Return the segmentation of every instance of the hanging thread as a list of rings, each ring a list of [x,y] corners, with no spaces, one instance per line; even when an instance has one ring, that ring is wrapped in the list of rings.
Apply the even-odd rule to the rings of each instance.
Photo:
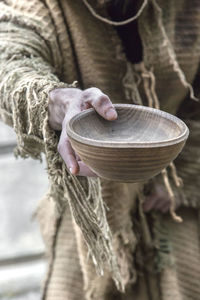
[[[141,75],[143,79],[143,85],[144,89],[148,102],[149,107],[154,107],[152,108],[160,109],[160,104],[155,89],[155,77],[153,73],[153,69],[149,70],[148,71],[143,62],[139,64],[138,63],[137,69],[141,71]],[[169,181],[168,173],[166,169],[167,168],[163,169],[161,173],[163,178],[163,181],[169,196],[171,202],[170,205],[170,213],[173,219],[177,222],[182,222],[182,218],[178,216],[175,212],[175,196]],[[178,177],[176,170],[176,168],[173,162],[172,163],[171,161],[170,166],[172,173],[172,177],[177,187],[181,187],[183,183],[182,182],[181,178]]]
[[[92,6],[91,6],[87,0],[83,0],[83,2],[93,16],[97,19],[98,19],[103,22],[110,25],[116,26],[120,26],[128,24],[137,19],[141,14],[146,6],[148,2],[148,0],[144,0],[141,6],[136,15],[123,21],[113,21],[101,16],[97,13],[95,11]]]

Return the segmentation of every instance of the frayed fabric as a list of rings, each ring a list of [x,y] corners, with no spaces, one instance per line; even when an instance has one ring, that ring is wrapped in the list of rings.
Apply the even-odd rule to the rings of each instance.
[[[187,42],[183,33],[179,32],[184,24],[191,39],[199,29],[198,12],[189,6],[191,15],[185,12],[184,1],[180,1],[178,9],[173,1],[159,0],[159,4],[153,0],[147,2],[138,19],[138,26],[144,51],[142,72],[127,62],[121,42],[114,28],[93,17],[81,0],[60,1],[52,0],[45,1],[35,0],[8,0],[0,3],[0,116],[3,121],[14,127],[19,142],[15,154],[27,158],[41,159],[41,153],[45,153],[50,186],[44,211],[40,208],[38,214],[41,225],[46,211],[52,207],[54,213],[48,220],[53,222],[53,226],[41,226],[44,237],[47,241],[49,261],[49,268],[44,286],[43,299],[67,299],[71,300],[86,299],[115,299],[114,295],[120,295],[117,288],[122,291],[137,285],[141,278],[137,268],[137,263],[136,254],[142,239],[145,245],[146,254],[154,252],[156,244],[152,236],[147,217],[143,212],[142,204],[144,200],[143,185],[120,184],[93,179],[71,176],[57,151],[59,135],[50,128],[48,121],[48,107],[49,93],[53,88],[69,87],[71,83],[77,80],[81,89],[95,86],[107,94],[114,103],[128,102],[158,107],[175,114],[188,93],[193,97],[191,86],[199,64],[200,45],[198,36],[189,45],[180,45]],[[187,121],[193,131],[190,150],[185,149],[178,163],[178,172],[186,183],[183,189],[187,196],[181,200],[181,205],[199,207],[199,196],[190,179],[195,173],[195,184],[199,184],[199,170],[195,160],[197,148],[194,141],[198,138],[198,122]],[[160,242],[159,268],[166,270],[166,266],[171,267],[168,255],[172,254],[172,248],[168,247],[169,235],[160,225],[155,228],[155,235]],[[172,174],[173,190],[175,197],[179,180],[172,164],[167,175]],[[159,299],[157,291],[152,291],[152,299]],[[135,222],[143,233],[138,237]],[[176,29],[178,38],[183,36],[183,41],[174,39]],[[148,276],[148,283],[153,287],[152,276]],[[180,224],[175,224],[172,229],[180,230]],[[191,17],[197,22],[191,27]],[[117,289],[113,283],[112,278],[116,281]],[[149,270],[153,267],[150,259]],[[175,11],[177,16],[175,26]],[[163,253],[167,249],[166,257]],[[165,235],[165,241],[161,240]]]
[[[48,124],[48,109],[49,93],[52,89],[73,86],[59,81],[58,77],[55,74],[55,69],[47,62],[51,60],[49,48],[46,55],[36,55],[37,52],[44,52],[43,46],[47,41],[46,32],[42,37],[40,26],[44,25],[40,18],[33,19],[31,24],[31,19],[26,22],[26,14],[24,20],[21,11],[17,16],[17,3],[15,3],[16,7],[16,14],[14,19],[12,15],[13,11],[8,6],[1,4],[2,8],[6,11],[6,18],[11,21],[6,23],[7,31],[11,33],[16,30],[16,39],[14,43],[18,45],[18,49],[13,50],[12,45],[1,53],[1,75],[2,80],[0,85],[1,101],[1,111],[2,119],[5,119],[4,110],[8,109],[9,113],[12,115],[13,127],[17,135],[18,146],[15,150],[15,154],[24,158],[30,157],[41,160],[41,152],[45,153],[47,164],[47,169],[51,186],[50,194],[54,195],[55,191],[63,194],[62,197],[57,197],[56,204],[57,209],[60,215],[68,203],[75,220],[80,227],[85,240],[88,246],[88,251],[96,267],[97,272],[102,276],[104,265],[108,264],[114,279],[119,289],[123,290],[121,283],[121,279],[116,260],[112,247],[110,230],[106,219],[105,210],[101,194],[100,181],[95,179],[77,177],[70,174],[57,151],[58,137]],[[29,37],[29,31],[35,29],[33,37],[33,42]],[[59,56],[59,49],[54,47],[53,50],[55,55]],[[38,49],[33,51],[30,45],[32,41]],[[51,41],[53,48],[56,38],[55,33]],[[2,21],[5,22],[5,15],[2,15]],[[5,40],[7,34],[4,26],[4,30]],[[20,53],[17,55],[12,53]]]

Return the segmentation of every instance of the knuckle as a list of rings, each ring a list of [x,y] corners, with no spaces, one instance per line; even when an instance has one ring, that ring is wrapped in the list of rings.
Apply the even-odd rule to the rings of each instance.
[[[82,103],[82,107],[86,107],[85,106],[87,103],[90,104],[95,107],[99,108],[103,106],[106,109],[107,106],[112,106],[112,104],[108,96],[105,94],[99,89],[95,87],[94,87],[87,89],[82,92],[82,98],[81,96]]]
[[[102,94],[101,90],[95,87],[92,87],[87,89],[83,91],[82,92],[82,99],[86,100],[90,99],[91,100],[93,98],[95,98],[99,96],[99,94]]]
[[[81,102],[84,101],[88,100],[88,99],[90,95],[90,94],[87,90],[83,90],[85,91],[82,91],[81,98],[80,97]]]
[[[97,100],[97,104],[100,106],[103,106],[108,104],[109,103],[109,99],[108,96],[107,96],[104,94],[103,94],[99,96]]]

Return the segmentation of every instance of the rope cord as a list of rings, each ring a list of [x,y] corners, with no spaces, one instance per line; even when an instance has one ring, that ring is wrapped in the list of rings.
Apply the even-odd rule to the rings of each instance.
[[[146,6],[148,2],[148,0],[144,0],[140,8],[137,13],[133,17],[126,19],[127,20],[116,22],[118,21],[112,21],[106,18],[101,16],[97,13],[95,11],[92,6],[88,3],[88,0],[83,0],[83,2],[93,16],[98,19],[105,23],[109,24],[110,25],[116,26],[120,26],[128,24],[137,19],[141,14]]]
[[[163,180],[168,193],[171,201],[170,208],[170,213],[172,217],[176,222],[181,223],[183,221],[182,218],[175,213],[175,196],[170,184],[167,171],[165,168],[161,173],[162,173]]]
[[[157,109],[160,109],[160,105],[159,100],[156,93],[155,86],[155,77],[153,73],[153,69],[148,71],[143,62],[138,65],[138,69],[140,69],[142,78],[143,78],[143,83],[144,89],[148,102],[149,107],[153,107]],[[170,207],[170,213],[173,219],[177,222],[182,222],[182,218],[176,214],[175,209],[175,196],[171,186],[170,183],[167,170],[166,168],[161,171],[164,184],[168,193],[171,202]],[[182,186],[182,182],[181,178],[179,178],[176,172],[176,168],[173,162],[171,162],[170,165],[171,170],[173,179],[177,187],[181,187]]]

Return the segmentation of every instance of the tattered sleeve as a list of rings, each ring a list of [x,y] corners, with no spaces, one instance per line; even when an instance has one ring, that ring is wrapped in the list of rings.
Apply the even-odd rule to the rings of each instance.
[[[50,90],[57,87],[66,87],[69,85],[60,82],[59,77],[62,61],[56,37],[55,29],[47,9],[42,2],[36,0],[30,2],[22,1],[14,1],[0,2],[0,117],[4,122],[13,127],[17,135],[18,143],[17,153],[23,157],[30,156],[34,158],[38,158],[44,147],[45,131],[48,125],[48,95]]]
[[[123,289],[123,283],[119,271],[112,245],[110,229],[107,222],[104,204],[102,199],[100,181],[89,177],[76,177],[69,173],[57,150],[58,137],[48,124],[48,95],[50,90],[57,87],[70,86],[59,81],[59,75],[62,65],[61,57],[56,37],[54,26],[44,1],[36,0],[7,0],[3,2],[0,0],[0,116],[3,121],[13,126],[17,134],[18,142],[17,155],[24,157],[30,156],[34,158],[40,158],[40,153],[44,151],[46,157],[48,174],[50,181],[50,192],[49,196],[55,200],[58,214],[60,213],[68,202],[72,214],[76,222],[82,231],[85,240],[98,272],[102,274],[106,261],[114,279],[119,288]]]

